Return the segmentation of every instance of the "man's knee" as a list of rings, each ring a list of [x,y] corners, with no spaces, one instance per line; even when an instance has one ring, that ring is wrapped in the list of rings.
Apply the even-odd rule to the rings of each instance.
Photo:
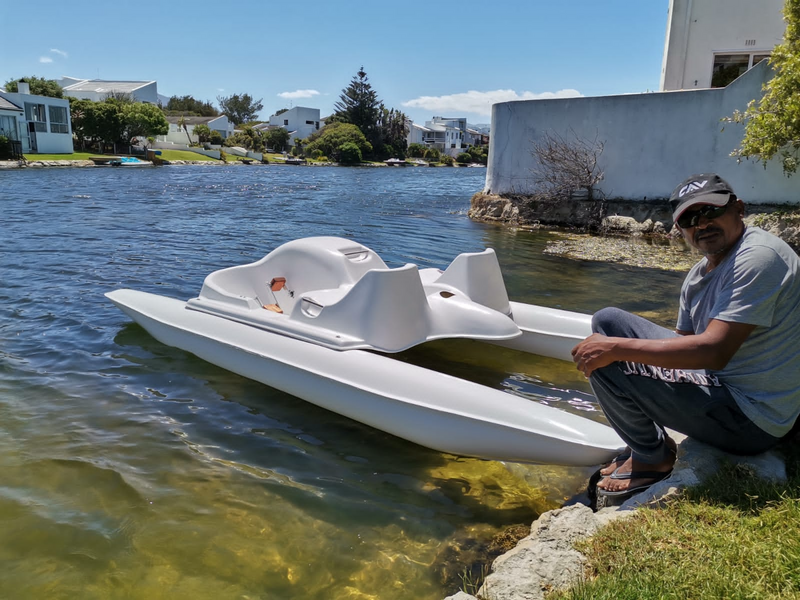
[[[591,324],[593,333],[598,333],[608,336],[619,336],[619,333],[622,329],[621,324],[626,320],[628,313],[620,309],[613,307],[608,307],[600,310],[593,315]]]

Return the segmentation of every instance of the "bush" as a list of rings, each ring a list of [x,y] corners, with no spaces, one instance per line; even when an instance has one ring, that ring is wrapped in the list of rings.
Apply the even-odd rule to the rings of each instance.
[[[444,154],[441,157],[439,162],[447,166],[452,166],[455,164],[455,160],[452,156]]]
[[[210,134],[209,141],[211,144],[218,145],[222,145],[223,141],[223,137],[219,131],[213,130]]]
[[[467,164],[471,162],[472,162],[473,158],[471,154],[467,152],[461,152],[463,153],[459,153],[455,160],[460,164]]]
[[[310,154],[312,159],[318,160],[323,156],[323,152],[319,149],[313,149]]]
[[[352,142],[347,142],[338,147],[339,162],[343,164],[359,164],[362,160],[362,156],[361,151],[358,145]]]
[[[423,158],[425,155],[427,149],[425,145],[417,143],[413,143],[408,146],[407,153],[408,156],[414,158]]]
[[[440,158],[441,158],[441,154],[439,150],[435,148],[429,148],[425,150],[424,157],[426,159],[433,162],[439,162]]]
[[[8,137],[4,136],[0,136],[0,160],[8,160],[12,158],[12,150],[11,141]]]

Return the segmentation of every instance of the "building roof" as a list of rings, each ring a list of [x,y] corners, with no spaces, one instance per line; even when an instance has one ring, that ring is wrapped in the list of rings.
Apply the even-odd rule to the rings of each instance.
[[[226,115],[221,115],[219,116],[206,117],[194,116],[186,116],[182,117],[178,116],[167,116],[166,119],[169,123],[178,124],[182,118],[186,125],[192,125],[205,124],[218,119]]]
[[[85,92],[108,93],[114,92],[119,93],[130,93],[147,85],[154,83],[156,81],[124,81],[102,80],[83,80],[76,83],[64,87],[64,91]]]
[[[23,109],[12,102],[1,96],[0,97],[0,110],[7,110],[22,111]]]

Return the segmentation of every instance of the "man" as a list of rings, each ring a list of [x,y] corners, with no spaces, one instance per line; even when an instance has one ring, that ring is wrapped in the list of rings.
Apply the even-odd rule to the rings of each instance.
[[[682,286],[676,331],[667,330],[637,316],[610,307],[593,315],[593,334],[571,350],[577,368],[586,375],[610,423],[628,445],[628,449],[600,473],[602,478],[597,485],[599,495],[628,496],[666,477],[673,469],[676,447],[665,431],[667,427],[734,454],[756,454],[775,446],[792,428],[800,412],[800,258],[784,241],[756,227],[748,227],[743,223],[744,205],[726,181],[714,173],[694,175],[679,185],[670,197],[673,218],[688,243],[705,255],[690,271]]]

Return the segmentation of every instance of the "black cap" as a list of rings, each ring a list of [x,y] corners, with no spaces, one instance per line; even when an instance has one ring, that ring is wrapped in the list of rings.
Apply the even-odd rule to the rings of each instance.
[[[700,204],[709,204],[719,206],[727,204],[734,193],[730,184],[718,175],[713,173],[694,174],[676,187],[669,199],[673,214],[673,220],[676,221],[685,210],[692,206]]]

